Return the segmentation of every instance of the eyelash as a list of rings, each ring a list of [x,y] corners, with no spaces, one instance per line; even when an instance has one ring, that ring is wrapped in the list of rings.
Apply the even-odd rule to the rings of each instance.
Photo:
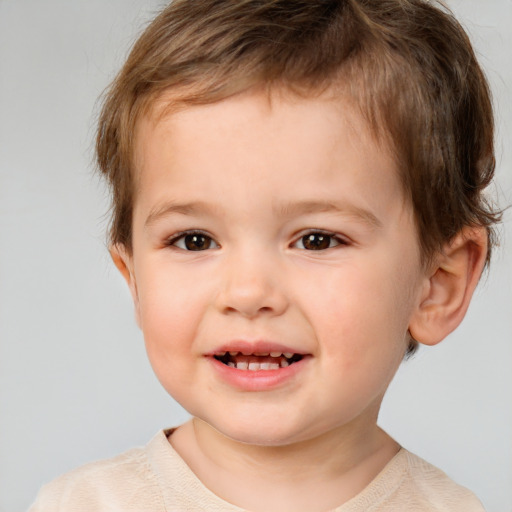
[[[343,238],[338,234],[321,230],[311,230],[307,232],[302,234],[292,245],[292,247],[296,245],[301,242],[303,247],[299,249],[305,250],[309,252],[319,251],[323,251],[340,246],[350,245],[346,238]],[[317,235],[322,237],[326,237],[329,241],[328,247],[321,248],[317,249],[307,249],[304,246],[304,242],[307,237],[311,237]],[[331,245],[334,240],[335,245]]]
[[[213,248],[219,248],[219,245],[210,235],[203,231],[199,230],[190,230],[188,231],[184,231],[176,234],[166,241],[166,245],[175,248],[190,252],[198,252],[212,248],[209,246],[212,242],[216,247]],[[194,250],[189,248],[185,245],[185,247],[181,247],[177,244],[181,239],[186,244],[186,236],[196,236],[203,237],[209,241],[208,247],[204,249],[198,249]]]
[[[318,230],[311,230],[311,231],[304,233],[290,245],[293,247],[308,251],[322,251],[343,245],[349,245],[349,242],[335,233]],[[199,252],[211,249],[211,243],[216,246],[212,248],[220,248],[219,244],[209,235],[205,232],[200,230],[191,230],[178,233],[166,241],[166,245],[189,252]],[[190,236],[203,237],[208,245],[204,248],[191,249],[187,244],[186,238]],[[304,243],[309,236],[310,238],[310,242],[314,242],[311,238],[315,236],[325,237],[325,240],[316,241],[317,249],[307,249]],[[184,247],[180,247],[178,244],[179,241],[183,241]],[[327,239],[328,247],[321,247],[323,242],[324,246]],[[296,247],[300,242],[303,247]],[[189,241],[193,244],[193,239]],[[333,241],[336,244],[332,245]]]

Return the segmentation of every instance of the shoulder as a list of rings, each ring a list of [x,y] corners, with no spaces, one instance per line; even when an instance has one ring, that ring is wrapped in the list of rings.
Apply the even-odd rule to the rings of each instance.
[[[405,450],[404,450],[407,461],[408,475],[408,480],[411,486],[416,492],[420,493],[429,499],[432,504],[438,506],[439,510],[473,512],[484,512],[484,508],[476,496],[468,489],[456,483],[452,480],[441,470],[417,456]]]
[[[485,512],[481,503],[472,492],[454,482],[441,470],[405,449],[401,449],[398,453],[366,489],[352,500],[340,508],[338,512],[395,512],[399,510],[406,510],[410,512]]]
[[[168,442],[168,437],[174,429],[160,431],[145,447],[133,449],[114,458],[87,464],[56,479],[41,490],[35,504],[30,508],[29,512],[131,512],[200,511],[244,512],[215,495],[204,486]]]
[[[485,512],[481,503],[475,495],[466,488],[456,483],[441,470],[419,457],[402,448],[399,454],[399,461],[403,471],[403,478],[393,493],[395,499],[401,500],[409,506],[408,510],[444,512]]]
[[[112,458],[89,463],[59,477],[42,488],[34,504],[28,512],[90,512],[104,510],[140,511],[145,510],[157,511],[164,510],[157,477],[154,473],[148,453],[148,447],[141,447],[132,449],[122,454]]]

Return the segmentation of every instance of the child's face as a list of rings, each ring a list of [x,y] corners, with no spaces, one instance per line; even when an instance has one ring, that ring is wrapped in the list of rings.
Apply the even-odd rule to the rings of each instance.
[[[205,106],[192,107],[157,121],[143,119],[139,127],[136,152],[140,172],[133,220],[133,257],[125,257],[137,311],[152,366],[165,389],[189,411],[232,439],[255,444],[281,445],[314,438],[343,428],[364,435],[365,429],[374,428],[381,399],[405,352],[408,327],[426,287],[411,207],[404,198],[393,160],[368,134],[360,117],[341,101],[298,98],[276,94],[271,96],[253,93]],[[300,354],[289,360],[282,353]]]

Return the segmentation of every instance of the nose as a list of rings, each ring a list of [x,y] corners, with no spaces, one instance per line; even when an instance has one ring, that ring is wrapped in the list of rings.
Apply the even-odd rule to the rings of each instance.
[[[254,318],[261,315],[278,316],[283,314],[288,307],[288,301],[285,290],[282,273],[276,263],[272,261],[263,254],[253,253],[251,254],[238,254],[232,258],[226,259],[221,277],[221,283],[220,290],[216,298],[218,309],[225,314],[238,314],[247,318]]]

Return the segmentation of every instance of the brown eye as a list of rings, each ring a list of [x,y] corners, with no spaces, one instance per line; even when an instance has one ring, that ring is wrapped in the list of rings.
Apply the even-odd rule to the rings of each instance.
[[[334,242],[333,237],[329,235],[320,233],[310,233],[310,234],[303,236],[301,240],[301,244],[305,250],[324,250],[339,244]]]
[[[217,243],[209,236],[200,232],[191,232],[182,234],[171,240],[167,243],[170,245],[186,251],[202,251],[219,247]]]
[[[192,251],[199,251],[206,250],[210,248],[212,244],[212,239],[209,237],[202,234],[189,234],[184,237],[184,243],[187,250]]]

